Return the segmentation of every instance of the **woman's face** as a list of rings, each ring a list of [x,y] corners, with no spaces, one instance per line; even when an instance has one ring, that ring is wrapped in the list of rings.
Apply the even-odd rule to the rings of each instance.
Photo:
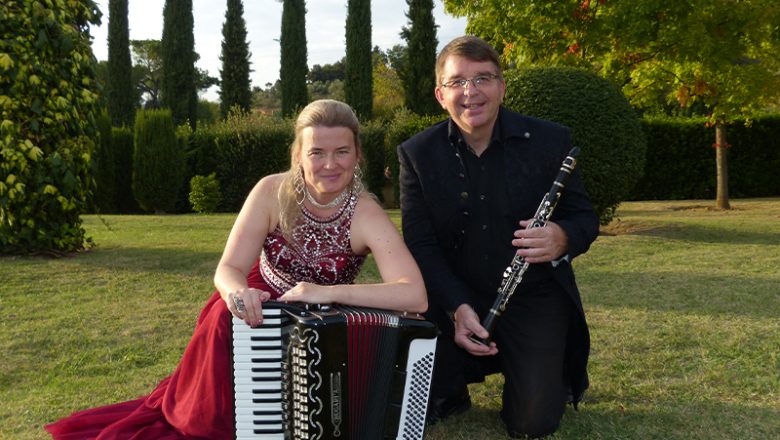
[[[304,178],[310,193],[321,203],[327,203],[343,191],[346,187],[352,183],[354,168],[358,161],[357,148],[355,144],[353,132],[348,127],[306,127],[301,132],[301,141],[300,162],[303,169]]]

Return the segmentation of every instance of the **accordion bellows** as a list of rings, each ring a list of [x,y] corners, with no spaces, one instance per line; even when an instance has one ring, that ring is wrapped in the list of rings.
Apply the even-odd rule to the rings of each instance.
[[[434,324],[421,318],[383,310],[340,306],[308,306],[269,302],[264,305],[262,326],[253,329],[237,318],[233,317],[233,362],[236,422],[236,439],[323,440],[422,439],[423,435],[438,332]]]

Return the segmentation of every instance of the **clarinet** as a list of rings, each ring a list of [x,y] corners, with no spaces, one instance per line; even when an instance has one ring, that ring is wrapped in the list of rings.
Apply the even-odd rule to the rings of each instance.
[[[484,345],[489,345],[497,318],[504,312],[509,300],[516,290],[529,266],[525,258],[515,253],[510,265],[504,270],[497,297],[489,312],[481,324],[488,331],[488,337],[483,339],[471,334],[470,339],[474,342]],[[544,227],[550,218],[560,198],[566,183],[576,166],[576,158],[580,152],[579,147],[573,147],[563,161],[559,171],[551,187],[542,200],[531,222],[525,229]]]

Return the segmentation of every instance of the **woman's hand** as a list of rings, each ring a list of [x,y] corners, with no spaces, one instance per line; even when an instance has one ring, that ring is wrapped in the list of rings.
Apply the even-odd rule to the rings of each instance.
[[[260,325],[263,319],[262,310],[262,303],[270,299],[271,293],[253,288],[243,288],[229,294],[226,303],[228,308],[234,316],[244,320],[250,327],[256,327]]]
[[[312,304],[328,304],[333,302],[333,297],[329,294],[332,290],[331,286],[323,286],[307,282],[298,282],[295,286],[279,297],[279,301],[290,302],[302,302]]]

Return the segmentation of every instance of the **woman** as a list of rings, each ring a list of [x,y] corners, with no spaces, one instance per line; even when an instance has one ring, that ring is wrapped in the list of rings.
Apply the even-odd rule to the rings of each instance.
[[[426,311],[427,303],[423,281],[417,266],[394,225],[370,194],[363,191],[359,163],[362,157],[359,139],[359,122],[348,105],[334,100],[319,100],[305,107],[296,121],[295,139],[291,147],[291,167],[288,172],[263,177],[248,196],[235,222],[215,274],[216,291],[201,312],[194,334],[177,369],[148,396],[128,402],[82,411],[45,427],[55,439],[233,439],[234,435],[230,351],[231,314],[256,327],[262,320],[262,303],[270,299],[312,303],[335,303],[416,312]],[[368,252],[373,253],[383,283],[357,285],[353,283]]]

